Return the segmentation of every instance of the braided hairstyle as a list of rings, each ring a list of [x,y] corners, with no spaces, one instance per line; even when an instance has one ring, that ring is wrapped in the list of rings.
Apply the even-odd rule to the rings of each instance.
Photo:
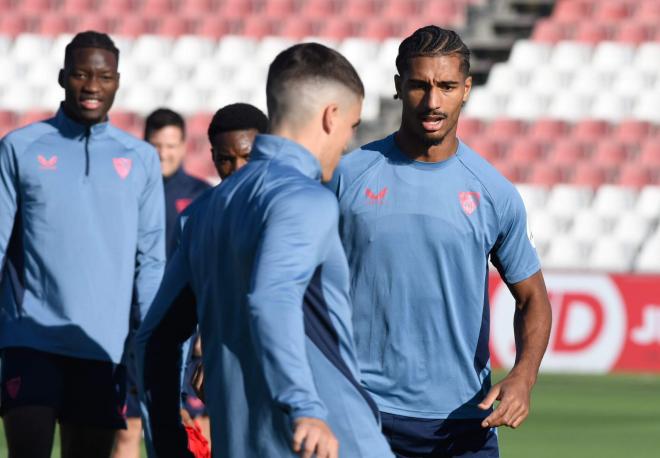
[[[403,40],[399,47],[398,55],[396,59],[396,65],[398,73],[402,76],[408,69],[410,59],[416,57],[426,57],[443,56],[457,54],[461,59],[460,71],[467,77],[470,70],[470,50],[457,33],[451,30],[444,29],[434,25],[429,25],[416,30],[413,34]]]

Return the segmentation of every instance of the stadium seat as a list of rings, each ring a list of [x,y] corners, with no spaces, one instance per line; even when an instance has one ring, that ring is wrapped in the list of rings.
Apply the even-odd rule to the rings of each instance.
[[[276,20],[272,20],[265,16],[257,15],[241,18],[240,25],[241,23],[240,29],[242,35],[259,39],[269,36],[276,35]]]
[[[576,214],[569,232],[571,237],[581,242],[588,242],[592,241],[597,237],[610,233],[612,228],[612,224],[609,220],[598,213],[590,209],[586,209]]]
[[[495,160],[489,161],[506,179],[512,183],[519,183],[523,181],[526,173],[525,171],[516,165],[509,162],[505,160],[499,159]]]
[[[482,131],[486,129],[486,128],[480,119],[472,118],[465,116],[460,116],[458,124],[457,131],[459,138],[464,139],[469,139],[479,135]]]
[[[134,112],[144,116],[148,114],[155,109],[165,104],[165,92],[155,87],[150,83],[144,83],[140,84],[136,84],[117,93],[119,99],[115,105],[118,108]]]
[[[35,60],[28,65],[22,79],[25,82],[34,87],[43,87],[45,83],[51,84],[55,82],[61,66],[50,60],[43,59],[39,60]],[[49,77],[49,82],[44,80]]]
[[[192,28],[190,25],[189,20],[185,17],[174,15],[166,15],[155,21],[155,33],[164,37],[171,37],[175,38],[191,32]]]
[[[584,260],[589,256],[589,244],[575,239],[569,236],[563,235],[554,235],[550,243],[550,247],[546,255],[542,260],[544,267],[551,269],[564,269],[573,270],[584,269]]]
[[[625,119],[616,125],[613,135],[613,139],[623,144],[628,146],[641,144],[644,139],[650,132],[651,126],[648,122],[634,119]]]
[[[650,219],[656,219],[660,217],[660,186],[645,186],[640,192],[635,207],[635,212],[641,216]]]
[[[603,120],[585,118],[576,122],[571,133],[572,138],[584,142],[596,142],[602,139],[608,135],[609,129],[610,127],[608,122]]]
[[[557,184],[550,191],[546,205],[546,210],[549,211],[559,218],[569,221],[575,215],[588,207],[593,195],[592,189],[588,187],[583,187],[564,184]]]
[[[487,120],[492,120],[502,115],[503,98],[489,91],[483,87],[477,87],[472,89],[467,105],[464,109],[463,114],[472,117]]]
[[[660,18],[660,3],[656,0],[639,0],[637,7],[634,14],[635,19],[655,26]]]
[[[542,210],[544,208],[548,194],[548,188],[541,186],[537,186],[529,184],[516,184],[516,187],[524,202],[528,214],[533,212]]]
[[[592,66],[597,69],[608,71],[616,71],[631,64],[635,55],[635,48],[633,45],[611,41],[605,41],[599,43],[595,48],[592,60]]]
[[[635,271],[642,273],[660,273],[660,256],[657,255],[660,253],[660,232],[656,236],[650,239],[645,243],[635,261]]]
[[[546,113],[547,103],[547,97],[529,90],[520,89],[512,93],[509,99],[505,112],[505,116],[516,119],[531,121],[540,117]]]
[[[646,41],[652,36],[651,29],[645,24],[635,21],[627,21],[617,26],[613,37],[615,41],[637,46]]]
[[[660,69],[660,42],[647,42],[641,44],[636,51],[633,63],[635,68],[641,71],[646,71],[657,74]]]
[[[255,54],[257,46],[257,41],[253,38],[229,35],[223,37],[220,41],[215,55],[212,59],[221,64],[233,67],[237,67],[244,58],[246,56],[252,56]]]
[[[586,158],[586,151],[582,142],[572,138],[562,138],[551,144],[548,154],[548,162],[562,167],[575,165]]]
[[[551,19],[541,19],[536,24],[532,34],[532,38],[534,41],[548,44],[555,44],[568,38],[568,33],[566,29],[566,25],[557,22]]]
[[[379,16],[387,18],[397,18],[415,16],[417,15],[417,3],[413,0],[386,0],[382,5]],[[452,2],[442,2],[445,3],[449,3],[453,5]]]
[[[637,96],[641,92],[646,92],[652,88],[653,79],[650,75],[631,66],[627,66],[616,72],[611,88],[615,94],[618,94],[633,97]]]
[[[632,112],[633,117],[638,119],[655,123],[660,123],[660,110],[657,109],[660,105],[660,92],[656,89],[654,92],[639,94],[637,101]]]
[[[489,74],[486,87],[492,92],[500,94],[508,94],[513,92],[521,86],[525,86],[530,72],[526,70],[517,69],[507,63],[496,63],[493,66]]]
[[[588,66],[584,66],[576,71],[570,83],[569,87],[572,92],[583,95],[587,95],[593,97],[608,91],[613,72]]]
[[[652,227],[651,221],[647,217],[640,213],[635,209],[621,214],[615,223],[613,228],[612,235],[623,242],[636,247],[640,246],[647,237]]]
[[[315,31],[314,24],[309,20],[293,16],[283,20],[278,34],[287,38],[295,40],[302,40],[306,37],[313,35]]]
[[[553,142],[562,137],[567,133],[568,129],[567,124],[563,121],[557,119],[545,118],[539,118],[532,123],[527,134],[532,138],[544,142]]]
[[[593,3],[595,7],[593,17],[596,21],[608,23],[613,23],[621,21],[629,17],[632,11],[631,10],[630,5],[625,2],[619,1],[601,1]]]
[[[489,139],[510,141],[522,135],[525,129],[525,124],[519,120],[511,118],[506,118],[502,117],[494,120],[486,126],[484,133]]]
[[[39,15],[36,28],[40,35],[53,37],[63,33],[69,32],[71,29],[69,18],[61,14],[55,13],[49,13]]]
[[[604,24],[586,21],[582,21],[577,24],[576,33],[575,31],[574,40],[594,45],[607,40],[610,34],[610,28],[604,25]]]
[[[341,14],[346,17],[361,18],[374,16],[376,12],[376,2],[372,0],[344,0],[340,2]]]
[[[294,44],[294,41],[287,38],[274,36],[269,36],[259,41],[256,49],[255,62],[262,66],[268,66],[279,53]]]
[[[630,117],[634,101],[633,96],[618,94],[606,93],[602,93],[596,96],[590,109],[590,117],[596,119],[612,122],[618,122],[626,118]]]
[[[321,22],[321,32],[323,36],[336,40],[342,40],[349,37],[357,35],[355,23],[343,17],[333,16]]]
[[[593,244],[587,264],[590,269],[607,272],[620,273],[630,271],[633,265],[634,252],[630,244],[624,242],[613,236],[606,236],[600,238]]]
[[[471,139],[468,145],[476,152],[482,156],[483,158],[492,163],[497,161],[501,158],[502,154],[502,149],[501,145],[497,142],[484,136],[478,136]]]
[[[508,62],[511,65],[515,68],[526,69],[533,69],[547,62],[550,56],[552,48],[550,45],[543,43],[527,40],[517,40],[514,44]]]
[[[0,15],[0,29],[5,36],[15,37],[28,31],[28,20],[22,13],[11,13],[3,10],[3,14]]]
[[[370,40],[383,40],[387,38],[393,37],[398,35],[398,29],[397,25],[394,21],[384,20],[381,18],[371,18],[363,23],[360,32],[360,36]]]
[[[562,181],[562,173],[559,167],[542,163],[537,163],[532,165],[531,172],[528,178],[527,183],[543,186],[552,186]]]
[[[296,6],[296,2],[293,0],[266,0],[261,7],[261,11],[269,17],[280,19],[284,19],[294,13]]]
[[[224,36],[232,34],[231,25],[231,21],[228,21],[221,17],[213,15],[204,15],[191,22],[191,33],[197,36],[212,39],[219,39]]]
[[[113,28],[112,32],[117,35],[128,37],[138,38],[147,33],[149,29],[146,18],[138,15],[128,15],[126,16],[122,16],[121,19],[117,20]]]
[[[551,65],[541,65],[532,72],[530,79],[529,88],[536,93],[548,97],[553,96],[568,86],[570,78],[568,73],[557,69]]]
[[[543,211],[530,211],[528,218],[529,220],[529,226],[537,242],[546,243],[551,242],[556,237],[564,232],[565,232],[565,226],[551,213]]]
[[[23,12],[28,13],[33,13],[42,14],[52,9],[55,4],[53,0],[21,0],[17,5],[19,9]]]
[[[646,166],[653,167],[660,167],[660,139],[650,139],[643,143],[641,149],[639,157],[639,163]]]
[[[627,187],[638,189],[651,184],[653,182],[650,170],[644,166],[636,163],[629,163],[624,165],[623,165],[619,172],[618,179],[616,180],[616,184]]]
[[[601,215],[614,219],[620,214],[633,208],[636,198],[637,192],[631,188],[614,185],[605,184],[597,189],[593,202],[593,208]]]
[[[513,141],[508,149],[506,156],[507,161],[519,166],[530,166],[539,162],[543,162],[544,151],[540,143],[530,139],[524,138],[520,138]]]
[[[202,94],[195,88],[189,85],[175,85],[176,89],[172,90],[166,100],[165,104],[169,107],[185,116],[189,116],[204,109],[202,105]]]
[[[583,162],[576,165],[573,170],[570,182],[574,185],[579,186],[588,186],[594,188],[598,188],[606,182],[607,177],[605,171],[598,164]]]
[[[625,145],[614,142],[611,139],[607,138],[597,144],[592,155],[593,162],[601,166],[608,168],[614,168],[619,167],[628,159],[628,153]]]
[[[171,53],[171,58],[176,64],[191,67],[198,64],[199,62],[210,58],[214,50],[215,43],[211,40],[191,35],[183,35],[174,42]]]
[[[48,38],[40,35],[30,34],[21,34],[16,38],[10,51],[9,56],[14,62],[22,64],[24,63],[28,63],[33,60],[42,58],[46,53],[51,42]]]
[[[17,112],[22,112],[27,111],[36,107],[40,107],[40,100],[41,92],[35,86],[31,86],[24,82],[12,84],[12,89],[8,91],[3,91],[0,97],[0,107],[5,110],[9,110]]]
[[[347,38],[340,43],[338,50],[344,56],[358,69],[363,66],[378,54],[379,46],[379,42],[372,40],[368,40],[357,38]]]
[[[546,115],[560,120],[574,122],[578,121],[587,117],[589,112],[591,102],[591,98],[587,95],[567,91],[560,94],[551,101]]]
[[[98,14],[87,14],[77,18],[77,21],[75,23],[75,30],[94,30],[106,33],[109,33],[111,29],[110,27],[111,21],[107,16]]]
[[[302,10],[301,11],[302,15],[309,18],[314,19],[326,19],[334,15],[336,3],[325,0],[308,0],[300,5]]]
[[[553,49],[550,60],[550,64],[555,68],[559,70],[564,70],[574,72],[578,69],[583,67],[586,63],[590,62],[593,51],[593,46],[587,43],[583,43],[574,41],[561,41]]]

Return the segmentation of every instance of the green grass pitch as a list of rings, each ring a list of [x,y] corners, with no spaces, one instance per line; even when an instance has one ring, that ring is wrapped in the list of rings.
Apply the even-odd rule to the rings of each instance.
[[[609,375],[605,376],[544,374],[540,378],[534,390],[530,418],[517,430],[499,429],[502,458],[621,458],[660,458],[660,375]],[[3,431],[0,435],[0,457],[8,456]],[[497,373],[493,380],[498,381],[504,374]],[[58,447],[52,457],[60,457]]]

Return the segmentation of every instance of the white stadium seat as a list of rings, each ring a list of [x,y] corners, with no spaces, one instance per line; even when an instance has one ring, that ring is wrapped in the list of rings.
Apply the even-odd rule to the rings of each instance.
[[[511,94],[505,112],[505,116],[510,118],[530,121],[543,116],[547,108],[547,97],[527,89],[518,89]]]
[[[514,68],[532,69],[547,62],[550,57],[552,48],[551,45],[545,43],[528,40],[517,40],[514,44],[508,61]]]
[[[517,69],[507,63],[498,63],[494,65],[489,74],[486,86],[492,92],[500,94],[510,94],[522,86],[526,85],[529,78],[530,71],[523,69]]]
[[[27,111],[41,106],[41,95],[42,91],[37,87],[23,82],[16,82],[10,86],[12,87],[3,90],[0,100],[0,108],[7,110],[21,112]]]
[[[610,272],[616,272],[618,273],[632,270],[634,251],[630,245],[614,237],[606,236],[598,239],[592,247],[588,262],[588,267],[595,270]]]
[[[630,65],[633,61],[635,54],[635,50],[634,46],[624,43],[606,41],[598,44],[595,49],[592,59],[592,66],[597,69],[613,71],[617,71]]]
[[[246,56],[250,56],[251,60],[254,56],[257,48],[257,41],[251,38],[229,35],[222,37],[219,43],[216,52],[212,58],[217,62],[231,66],[237,66],[241,62],[246,61]]]
[[[585,210],[589,205],[593,196],[593,192],[591,188],[587,187],[576,186],[565,184],[557,184],[551,190],[549,194],[546,206],[546,210],[558,217],[567,220],[578,214],[581,211]]]
[[[174,62],[180,65],[191,67],[197,65],[199,62],[210,58],[213,53],[215,46],[215,42],[209,39],[190,35],[185,35],[178,38],[174,43],[172,50],[171,57]]]
[[[658,255],[660,252],[660,233],[656,233],[654,237],[649,239],[642,248],[635,262],[635,270],[644,273],[660,273],[660,256]]]
[[[593,209],[603,216],[613,219],[634,207],[637,192],[631,188],[613,185],[603,185],[598,188],[593,201]]]
[[[524,202],[528,214],[534,212],[543,208],[547,199],[548,191],[545,187],[528,184],[516,184],[516,187]]]
[[[165,91],[155,88],[152,84],[143,83],[141,84],[136,84],[128,88],[118,91],[117,95],[119,100],[115,103],[116,107],[129,111],[132,111],[144,116],[148,114],[155,109],[164,105],[166,101],[165,98]]]
[[[172,39],[155,35],[141,35],[135,40],[130,52],[130,55],[133,61],[148,63],[154,63],[165,59],[169,60],[172,44]]]
[[[176,88],[178,90],[188,85],[188,83],[179,85],[177,84],[186,80],[184,70],[181,66],[169,59],[165,59],[158,62],[155,62],[150,66],[146,80],[146,83],[157,89],[168,90]]]
[[[646,217],[634,210],[630,210],[630,211],[620,214],[616,221],[612,236],[622,241],[638,247],[647,237],[651,229],[651,222]]]
[[[503,105],[503,97],[497,95],[483,87],[476,87],[471,90],[468,102],[464,110],[464,115],[470,117],[482,119],[491,120],[501,116]]]
[[[575,122],[587,117],[588,116],[591,104],[591,97],[587,95],[567,91],[561,93],[551,101],[548,110],[547,115],[554,118],[566,121]]]
[[[637,49],[634,58],[634,68],[643,71],[649,71],[656,74],[660,71],[660,42],[647,42],[641,44]]]
[[[587,66],[583,66],[578,70],[575,73],[569,86],[570,90],[575,93],[593,96],[607,91],[611,83],[612,77],[611,73]]]
[[[275,58],[278,54],[292,45],[295,44],[295,41],[282,37],[268,36],[258,42],[255,57],[254,55],[255,62],[263,66],[268,66]],[[244,55],[241,59],[242,60],[246,59]]]
[[[194,69],[189,82],[199,89],[209,90],[222,85],[233,77],[234,69],[225,68],[218,62],[211,60],[206,60],[198,63]]]
[[[536,241],[542,243],[547,243],[551,241],[560,234],[564,232],[565,228],[561,221],[549,212],[541,211],[530,211],[528,216],[529,226],[533,234]]]
[[[51,43],[50,39],[44,36],[29,34],[20,34],[14,41],[9,54],[14,61],[20,63],[24,63],[32,61],[36,59],[41,59],[45,57],[50,49]],[[61,56],[63,63],[63,53]]]
[[[612,123],[616,123],[628,118],[632,115],[633,99],[631,96],[608,92],[598,94],[590,108],[590,117],[594,119],[604,120]]]
[[[639,214],[649,219],[655,219],[660,218],[660,186],[647,186],[641,189],[635,208],[635,211]]]
[[[660,123],[660,110],[657,108],[660,107],[660,91],[656,90],[654,92],[648,93],[642,93],[638,95],[637,101],[633,109],[633,114],[634,118],[655,123]]]
[[[589,244],[575,239],[566,235],[555,235],[552,240],[548,251],[546,255],[542,260],[543,265],[547,268],[552,269],[570,269],[568,270],[583,269],[585,266],[584,260],[589,256]]]
[[[644,93],[652,88],[653,79],[649,74],[632,67],[628,67],[620,70],[615,76],[615,78],[610,87],[615,94],[630,96],[637,96],[640,92]]]
[[[593,51],[593,46],[582,42],[566,41],[561,41],[553,49],[552,54],[550,58],[550,62],[553,67],[560,70],[575,71],[575,70],[583,67],[590,62]]]
[[[372,65],[374,60],[378,55],[379,47],[379,43],[376,41],[357,38],[348,38],[339,43],[338,51],[343,55],[356,67],[360,67],[366,64]]]
[[[538,67],[534,70],[530,77],[529,88],[536,92],[536,93],[548,96],[553,96],[567,87],[570,81],[570,76],[567,72],[559,70],[551,65],[546,64]]]
[[[204,98],[202,93],[196,88],[190,85],[181,85],[170,91],[165,103],[166,106],[180,113],[185,116],[189,116],[203,110],[202,102]]]
[[[580,212],[575,215],[572,226],[570,230],[570,234],[574,239],[585,242],[592,242],[597,238],[610,232],[612,224],[605,217],[590,209]]]

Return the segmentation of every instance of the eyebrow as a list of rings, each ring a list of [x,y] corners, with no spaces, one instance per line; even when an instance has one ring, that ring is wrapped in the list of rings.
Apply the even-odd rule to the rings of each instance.
[[[455,85],[458,85],[460,81],[446,80],[442,80],[435,84]],[[424,84],[429,85],[428,81],[419,79],[412,78],[408,78],[408,82],[412,82],[420,84]]]

